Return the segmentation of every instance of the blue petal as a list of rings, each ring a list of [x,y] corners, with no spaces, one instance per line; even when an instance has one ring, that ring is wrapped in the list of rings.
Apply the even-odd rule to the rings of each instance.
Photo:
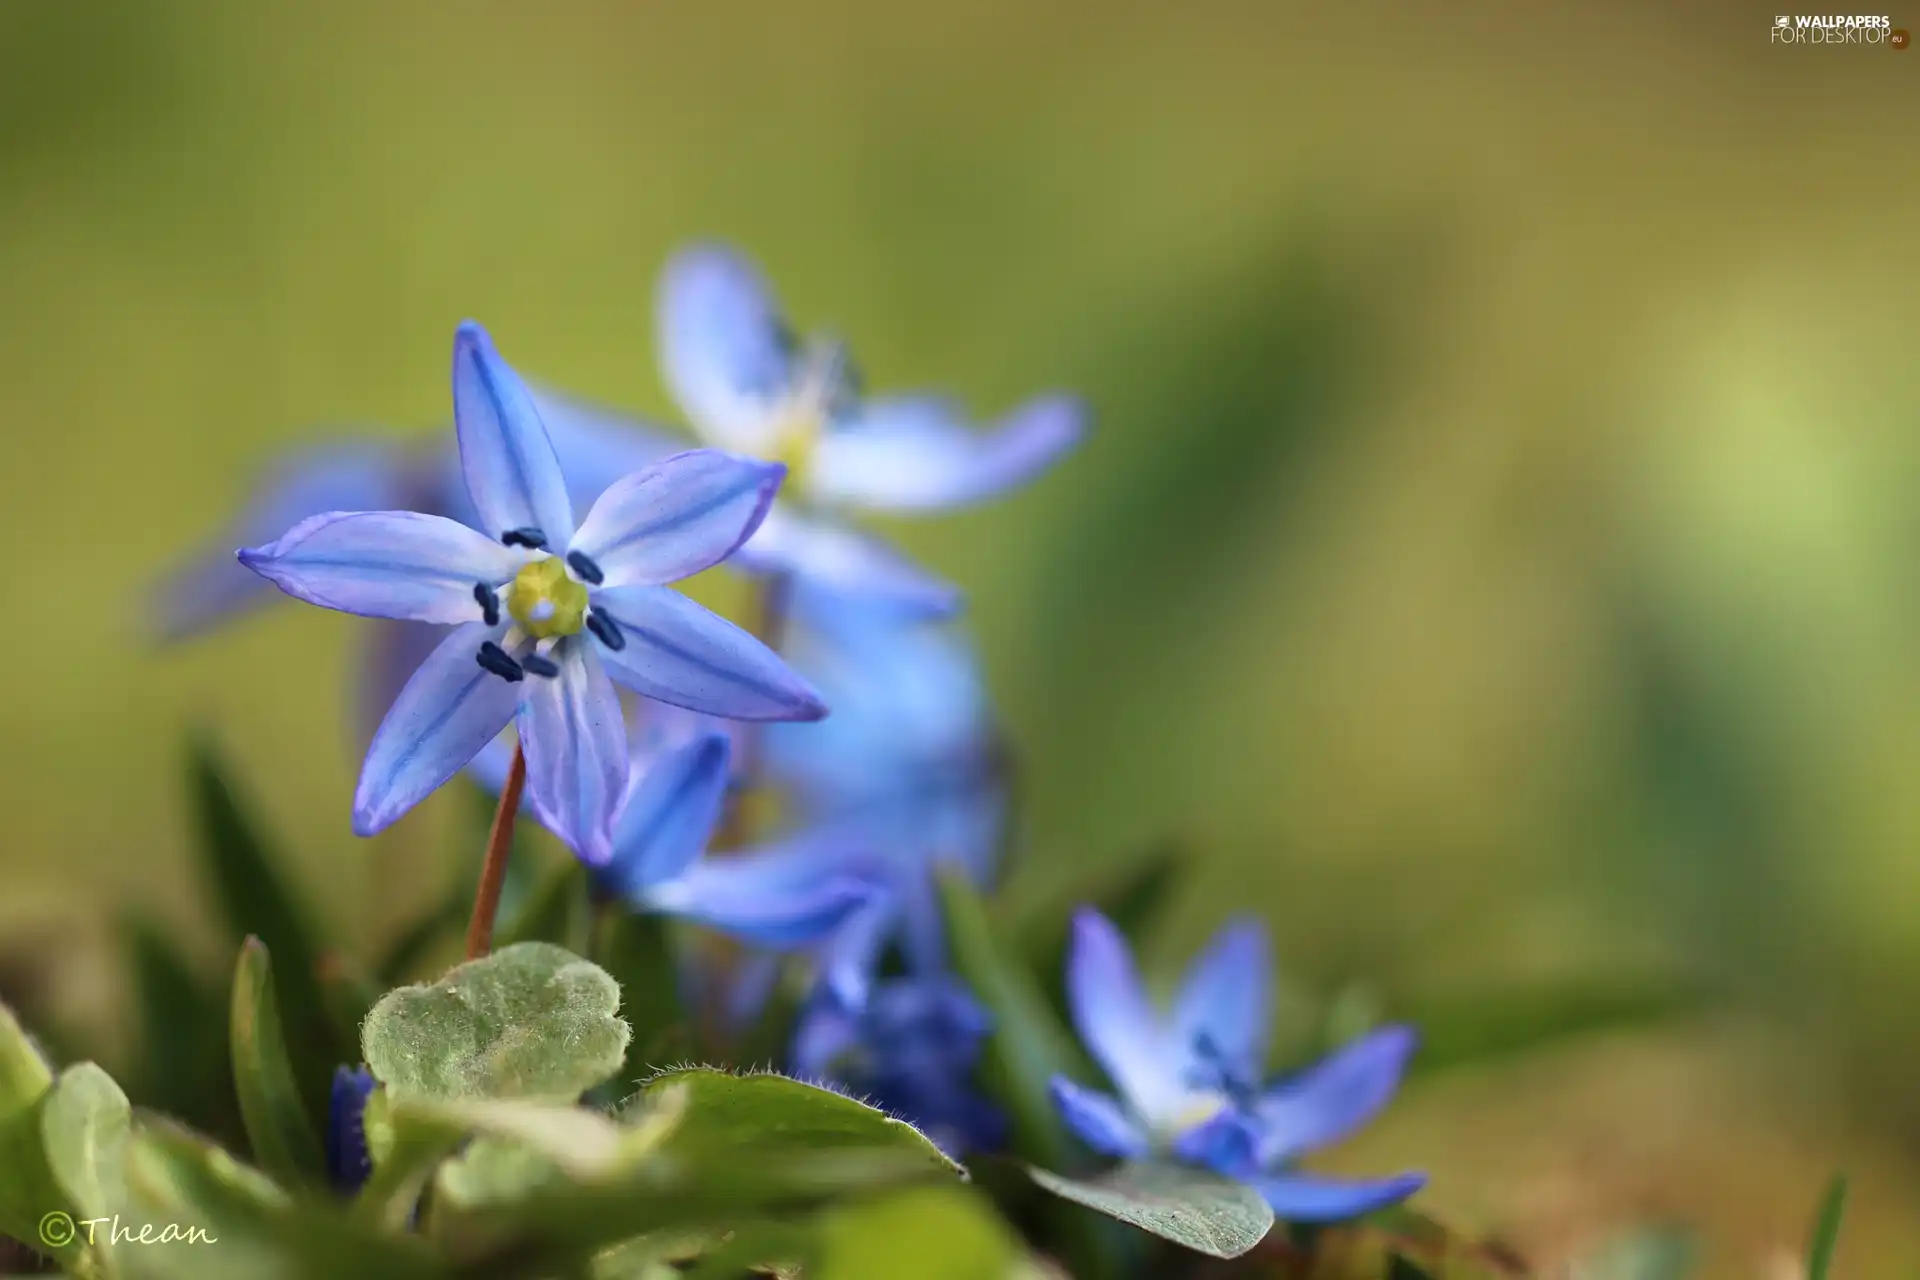
[[[1174,1003],[1173,1017],[1175,1041],[1189,1054],[1189,1067],[1200,1069],[1226,1067],[1238,1078],[1253,1080],[1261,1071],[1271,1011],[1271,959],[1265,930],[1257,920],[1241,919],[1221,928],[1205,952],[1191,965]]]
[[[627,732],[619,696],[601,665],[594,646],[581,637],[561,642],[551,653],[559,672],[550,678],[529,674],[521,683],[517,726],[527,765],[527,803],[533,813],[591,865],[604,865],[611,857],[612,826],[628,782]]]
[[[1250,1180],[1248,1184],[1261,1194],[1280,1220],[1298,1223],[1337,1222],[1380,1210],[1405,1200],[1426,1185],[1423,1174],[1405,1174],[1386,1179],[1349,1181],[1325,1179],[1298,1172]]]
[[[565,481],[572,511],[588,511],[603,493],[618,480],[686,449],[685,438],[660,426],[600,406],[530,380],[527,385],[550,440]]]
[[[605,586],[661,585],[699,573],[728,557],[759,527],[786,472],[786,467],[713,450],[695,450],[675,455],[616,482],[596,501],[569,548],[590,558],[603,574]]]
[[[751,453],[766,452],[777,424],[773,411],[794,380],[795,344],[765,283],[754,266],[738,253],[717,245],[699,245],[680,252],[669,262],[661,279],[658,304],[658,333],[662,368],[667,386],[701,436],[725,447]]]
[[[825,716],[826,708],[816,691],[760,640],[667,587],[629,586],[590,592],[591,607],[613,619],[626,643],[617,652],[594,640],[613,678],[647,697],[705,714],[745,720],[807,720]]]
[[[368,440],[341,440],[294,449],[254,481],[252,498],[224,534],[170,572],[151,593],[158,636],[171,641],[193,635],[249,607],[277,597],[261,579],[235,562],[232,548],[269,542],[302,521],[325,512],[377,510],[401,505],[401,451],[391,443]]]
[[[1074,1024],[1085,1046],[1132,1107],[1152,1124],[1173,1118],[1187,1093],[1179,1076],[1181,1056],[1169,1043],[1150,1006],[1125,939],[1103,915],[1089,907],[1075,912],[1067,976],[1067,991]]]
[[[967,505],[990,499],[1038,475],[1077,443],[1083,433],[1085,413],[1081,402],[1065,396],[1031,400],[990,431],[973,431],[964,425],[955,406],[943,400],[920,396],[866,401],[853,421],[837,428],[821,439],[807,475],[809,496],[819,501],[893,511],[931,511]]]
[[[362,837],[386,828],[462,768],[513,718],[518,698],[518,687],[482,670],[474,659],[482,642],[500,639],[508,624],[493,627],[477,622],[458,628],[438,646],[408,682],[376,733],[361,772],[354,803],[354,830]]]
[[[836,999],[829,989],[819,988],[807,1002],[797,1022],[788,1055],[794,1072],[800,1078],[820,1082],[831,1081],[836,1062],[858,1046],[860,1035],[859,1012]]]
[[[721,734],[708,734],[634,762],[632,783],[614,828],[611,859],[599,879],[616,896],[633,897],[655,884],[680,874],[703,853],[720,817],[728,785],[731,754],[729,738]]]
[[[674,879],[648,888],[641,902],[650,909],[671,913],[763,947],[785,949],[807,944],[830,934],[871,901],[873,889],[867,882],[846,876],[794,884],[778,869],[750,855],[700,859]]]
[[[454,350],[453,389],[456,432],[467,486],[483,532],[494,539],[515,530],[539,529],[551,549],[565,546],[574,533],[572,510],[556,453],[540,418],[535,401],[517,373],[498,355],[486,330],[469,320],[457,330]]]
[[[1083,1088],[1064,1077],[1055,1075],[1050,1082],[1050,1095],[1056,1109],[1069,1128],[1090,1148],[1101,1154],[1124,1159],[1140,1159],[1149,1154],[1150,1144],[1146,1133],[1125,1111],[1119,1102],[1108,1095]]]
[[[1262,1126],[1261,1161],[1267,1167],[1348,1135],[1380,1111],[1396,1091],[1417,1039],[1412,1029],[1394,1025],[1367,1034],[1294,1077],[1268,1090],[1260,1099],[1255,1110]]]
[[[362,752],[408,680],[447,635],[445,626],[381,619],[359,630],[361,652],[355,695],[350,702],[352,740]],[[498,769],[499,780],[491,788],[497,792],[508,767],[503,757]],[[507,745],[507,757],[511,755],[511,743]]]
[[[869,998],[885,947],[900,926],[900,909],[898,899],[882,890],[849,918],[827,943],[820,956],[821,982],[844,1004],[851,1008],[863,1008]]]
[[[324,607],[365,616],[445,624],[469,622],[482,616],[473,591],[481,583],[496,587],[510,578],[525,561],[525,556],[447,518],[410,512],[330,512],[303,521],[275,542],[238,552],[239,562],[295,597]]]
[[[923,569],[878,538],[846,525],[803,515],[778,502],[768,512],[758,531],[734,553],[728,564],[751,574],[791,574],[797,585],[892,609],[899,613],[926,618],[949,617],[961,607],[962,596],[958,588]]]

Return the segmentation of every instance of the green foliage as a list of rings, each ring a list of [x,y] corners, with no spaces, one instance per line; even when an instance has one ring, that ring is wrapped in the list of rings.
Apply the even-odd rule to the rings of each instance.
[[[606,971],[557,946],[527,941],[457,967],[437,982],[399,988],[380,999],[364,1024],[362,1042],[364,1058],[375,1076],[395,1094],[444,1099],[479,1098],[573,1099],[620,1070],[631,1033],[616,1015],[620,991]]]
[[[1845,1174],[1836,1174],[1825,1191],[1808,1248],[1806,1280],[1826,1280],[1838,1242],[1839,1235],[1843,1222],[1849,1186]]]
[[[618,1082],[628,1088],[649,1069],[663,1064],[659,1051],[677,1037],[685,1039],[686,1016],[680,1005],[680,981],[674,953],[672,922],[661,914],[632,912],[604,903],[594,912],[593,933],[595,957],[621,986],[621,1012],[634,1032]]]
[[[684,1096],[686,1109],[670,1143],[675,1152],[697,1151],[703,1158],[729,1150],[805,1153],[848,1149],[891,1152],[924,1165],[923,1172],[965,1177],[965,1170],[910,1124],[865,1103],[827,1089],[771,1073],[736,1074],[711,1068],[698,1067],[666,1072],[647,1083],[630,1105],[652,1106],[668,1091]]]
[[[251,936],[242,945],[235,972],[231,1010],[230,1041],[235,1088],[246,1129],[256,1158],[269,1173],[286,1185],[323,1182],[325,1171],[320,1145],[299,1097],[273,993],[272,966],[266,946]]]
[[[1029,1171],[1035,1182],[1052,1193],[1209,1256],[1231,1259],[1244,1255],[1261,1242],[1275,1221],[1271,1208],[1252,1188],[1208,1171],[1171,1163],[1126,1163],[1092,1179],[1074,1180],[1035,1167]]]
[[[951,1188],[917,1188],[835,1209],[824,1215],[817,1238],[806,1255],[807,1280],[892,1280],[911,1275],[917,1280],[995,1280],[1017,1276],[1025,1252],[1011,1230],[977,1195]]]

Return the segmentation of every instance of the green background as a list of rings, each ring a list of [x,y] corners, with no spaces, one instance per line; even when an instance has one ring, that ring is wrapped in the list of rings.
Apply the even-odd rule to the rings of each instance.
[[[6,547],[0,935],[9,974],[104,1028],[122,998],[115,920],[131,904],[206,938],[181,796],[183,734],[200,725],[226,749],[338,934],[382,938],[437,876],[452,826],[441,803],[371,843],[348,834],[355,620],[285,607],[190,647],[156,652],[142,634],[148,584],[243,497],[252,468],[317,422],[431,431],[443,417],[452,326],[478,317],[520,368],[615,405],[668,416],[652,358],[655,273],[691,237],[731,238],[764,262],[798,321],[847,334],[875,387],[947,386],[985,416],[1049,386],[1085,392],[1099,423],[1081,454],[998,506],[889,531],[969,590],[992,681],[1025,762],[1022,880],[1050,882],[1179,838],[1191,866],[1153,955],[1171,964],[1231,908],[1271,918],[1297,1023],[1314,1000],[1423,1018],[1440,1060],[1339,1164],[1428,1167],[1430,1207],[1552,1258],[1636,1217],[1702,1220],[1719,1270],[1747,1276],[1799,1242],[1830,1168],[1856,1174],[1842,1274],[1905,1274],[1920,1257],[1920,589],[1920,415],[1910,372],[1920,53],[1769,46],[1770,15],[1732,5],[1384,6],[1033,4],[104,4],[17,0],[0,7],[0,540]],[[1705,990],[1712,1011],[1492,1056],[1481,1050],[1624,1004]]]

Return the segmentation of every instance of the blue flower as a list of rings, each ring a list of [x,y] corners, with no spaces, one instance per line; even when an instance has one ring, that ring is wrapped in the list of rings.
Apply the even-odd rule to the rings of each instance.
[[[724,560],[756,528],[784,474],[781,467],[713,451],[678,453],[607,488],[578,527],[555,453],[530,394],[478,325],[466,323],[456,334],[453,378],[456,432],[466,484],[480,527],[413,511],[331,512],[309,517],[273,543],[239,552],[241,562],[297,598],[349,613],[454,626],[404,687],[373,738],[355,795],[354,830],[364,836],[384,829],[464,766],[512,720],[527,758],[529,808],[591,862],[608,860],[612,824],[629,779],[626,731],[613,679],[646,696],[701,712],[743,719],[817,719],[825,709],[812,688],[760,642],[665,586]]]
[[[332,1084],[328,1114],[325,1157],[329,1184],[338,1191],[350,1195],[358,1191],[371,1174],[372,1164],[364,1127],[365,1106],[375,1086],[374,1079],[366,1069],[343,1067],[337,1068]]]
[[[750,571],[792,574],[827,589],[879,599],[922,613],[946,613],[958,606],[957,592],[877,539],[836,518],[843,511],[928,512],[976,504],[1028,481],[1073,447],[1084,430],[1084,410],[1074,398],[1053,395],[1027,402],[990,431],[972,431],[957,404],[932,395],[861,398],[844,351],[831,341],[797,342],[758,271],[736,252],[707,244],[680,252],[664,270],[659,301],[659,336],[664,377],[698,434],[718,447],[785,462],[793,471],[792,488],[741,552],[738,563]]]
[[[985,1013],[957,981],[940,976],[891,980],[878,984],[862,1007],[850,1010],[826,987],[819,988],[801,1018],[791,1050],[791,1068],[799,1076],[837,1086],[910,1121],[954,1157],[999,1146],[1005,1140],[1005,1117],[976,1091],[971,1081],[991,1026]]]
[[[834,931],[874,896],[870,882],[851,874],[821,874],[776,855],[703,856],[720,816],[729,784],[731,745],[728,735],[674,718],[654,716],[669,721],[634,758],[630,789],[612,833],[610,859],[592,869],[598,891],[639,909],[670,914],[724,932],[760,947],[785,949],[811,943]]]
[[[1360,1181],[1326,1179],[1292,1169],[1296,1157],[1348,1135],[1377,1113],[1394,1094],[1414,1045],[1413,1033],[1401,1026],[1376,1030],[1296,1075],[1260,1086],[1269,1010],[1269,958],[1264,930],[1247,920],[1225,927],[1188,972],[1168,1016],[1155,1011],[1146,995],[1124,937],[1098,912],[1085,908],[1076,915],[1067,977],[1070,1007],[1080,1038],[1122,1096],[1119,1100],[1057,1076],[1052,1082],[1053,1101],[1063,1118],[1082,1140],[1100,1153],[1129,1160],[1169,1154],[1254,1186],[1284,1221],[1337,1221],[1403,1201],[1425,1183],[1419,1174]]]
[[[841,874],[870,880],[882,890],[826,947],[822,966],[842,1001],[856,1008],[887,944],[898,939],[914,974],[936,974],[946,961],[934,871],[954,865],[981,884],[991,876],[1005,823],[1006,795],[977,654],[958,629],[804,590],[797,594],[788,656],[834,706],[834,715],[816,724],[771,726],[763,733],[765,774],[781,787],[793,820],[793,831],[761,847],[764,855],[826,875]]]

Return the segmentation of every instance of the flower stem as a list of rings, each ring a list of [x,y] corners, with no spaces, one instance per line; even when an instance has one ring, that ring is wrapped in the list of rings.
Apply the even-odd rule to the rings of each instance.
[[[500,796],[489,837],[466,942],[466,960],[474,960],[486,955],[491,949],[493,931],[511,851],[513,830],[527,773],[523,751],[517,745],[509,772]]]

